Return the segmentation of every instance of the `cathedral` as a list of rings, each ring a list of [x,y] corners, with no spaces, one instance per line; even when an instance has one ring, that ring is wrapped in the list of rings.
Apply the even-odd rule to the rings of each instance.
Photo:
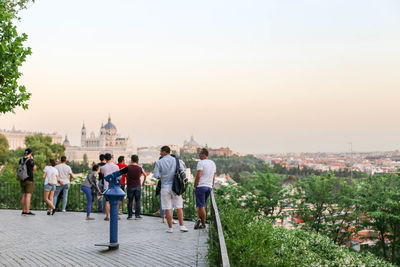
[[[84,123],[81,130],[81,147],[71,146],[66,136],[64,143],[66,149],[65,153],[69,161],[75,161],[82,162],[85,154],[88,159],[89,163],[98,162],[99,154],[111,153],[114,157],[115,163],[119,156],[125,156],[127,162],[129,160],[130,156],[137,153],[137,149],[133,146],[129,137],[124,138],[119,136],[115,125],[111,121],[111,117],[109,117],[107,124],[101,125],[98,137],[92,130],[89,136]]]

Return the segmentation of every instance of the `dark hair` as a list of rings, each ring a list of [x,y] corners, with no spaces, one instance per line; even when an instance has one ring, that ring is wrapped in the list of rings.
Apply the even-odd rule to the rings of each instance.
[[[132,155],[131,157],[131,161],[137,163],[138,163],[139,159],[138,155]]]
[[[92,166],[92,171],[97,171],[99,167],[100,166],[96,164]]]
[[[99,160],[102,161],[105,159],[105,155],[104,154],[100,154],[99,156]]]
[[[122,163],[120,162],[124,161],[125,157],[124,159],[124,156],[119,156],[118,159],[118,163]]]
[[[203,148],[200,150],[200,154],[202,154],[208,157],[209,153],[207,148]]]
[[[66,156],[62,156],[60,159],[62,163],[67,161],[65,160],[67,159]]]
[[[106,153],[104,156],[106,161],[107,161],[111,160],[112,156],[110,153]]]
[[[161,151],[163,152],[167,152],[165,153],[170,154],[171,151],[169,146],[163,146],[162,148],[161,146]]]
[[[56,163],[55,159],[50,159],[49,161],[50,165],[54,167],[55,165],[56,167]]]

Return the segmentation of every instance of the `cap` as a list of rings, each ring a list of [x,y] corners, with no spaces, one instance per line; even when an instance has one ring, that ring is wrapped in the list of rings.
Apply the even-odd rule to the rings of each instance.
[[[26,156],[32,153],[32,150],[29,148],[28,147],[25,151],[24,156]]]

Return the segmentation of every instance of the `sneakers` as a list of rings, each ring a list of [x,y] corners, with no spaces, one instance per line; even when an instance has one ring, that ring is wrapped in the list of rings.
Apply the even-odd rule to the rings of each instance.
[[[21,215],[25,215],[27,213],[22,211]]]
[[[180,227],[180,231],[183,232],[188,232],[188,229],[183,225],[181,226]]]
[[[56,211],[56,209],[53,209],[51,213],[51,215],[54,215]]]
[[[95,220],[95,218],[89,217],[87,217],[86,220]]]
[[[25,215],[29,215],[34,216],[35,214],[31,212],[25,212]]]
[[[67,210],[62,210],[63,213],[67,212],[65,211]]]
[[[165,232],[169,233],[173,233],[173,228],[167,228],[169,229]]]
[[[133,219],[132,216],[128,216],[127,219],[128,220],[132,220]]]
[[[177,224],[179,223],[175,220],[173,220],[172,222],[173,224]]]
[[[195,222],[194,229],[199,229],[199,228],[201,224],[201,220],[199,219]]]
[[[134,219],[142,219],[143,217],[139,215],[134,217],[136,218]]]

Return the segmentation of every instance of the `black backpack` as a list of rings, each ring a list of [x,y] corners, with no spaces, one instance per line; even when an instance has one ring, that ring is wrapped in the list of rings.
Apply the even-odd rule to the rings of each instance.
[[[175,176],[173,181],[172,190],[174,192],[178,195],[182,195],[186,190],[188,185],[188,179],[183,171],[180,170],[180,165],[179,160],[180,159],[176,158],[176,169]]]

